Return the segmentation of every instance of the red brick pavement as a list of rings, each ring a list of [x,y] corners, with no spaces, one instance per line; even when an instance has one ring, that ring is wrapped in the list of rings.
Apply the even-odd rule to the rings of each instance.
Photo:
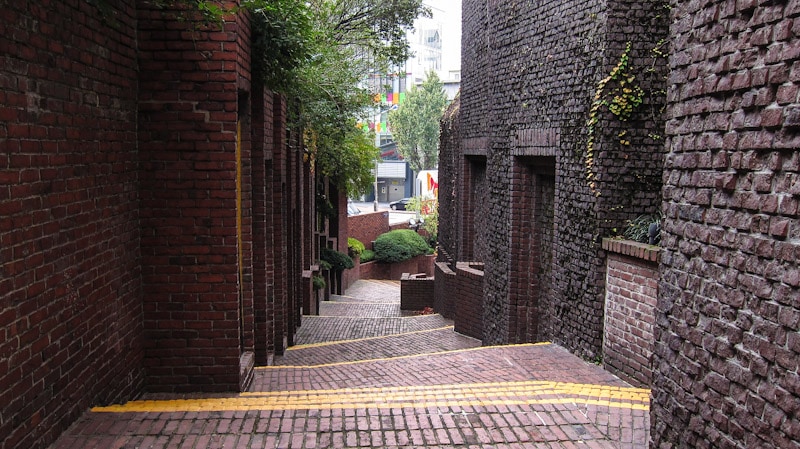
[[[385,334],[351,340],[352,329],[335,321],[349,318],[323,316],[313,343],[296,346],[276,361],[276,366],[259,368],[249,392],[229,395],[144,395],[141,400],[88,412],[55,443],[52,448],[345,448],[368,447],[483,448],[646,448],[649,424],[649,391],[633,388],[594,364],[588,364],[554,344],[482,347],[475,340],[455,334],[439,316],[405,317],[394,315],[372,318],[386,324]],[[390,285],[358,282],[348,293],[363,296],[333,298],[339,303],[354,303],[350,320],[359,314],[359,302],[381,302],[380,291],[385,291],[383,302],[400,301]],[[334,306],[338,316],[343,310],[340,304]],[[443,327],[429,325],[435,319]],[[375,309],[361,308],[371,315]]]

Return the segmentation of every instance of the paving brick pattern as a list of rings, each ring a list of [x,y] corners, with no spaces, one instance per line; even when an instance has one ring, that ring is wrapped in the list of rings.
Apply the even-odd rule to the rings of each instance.
[[[87,412],[52,448],[354,448],[358,447],[473,448],[645,448],[648,436],[649,390],[633,388],[599,367],[580,360],[558,346],[551,344],[481,347],[476,340],[456,334],[447,326],[397,333],[399,328],[425,327],[442,317],[430,316],[371,318],[385,326],[383,335],[362,339],[349,339],[352,331],[339,325],[318,327],[331,333],[292,348],[272,366],[258,368],[249,392],[238,394],[145,394],[140,400]],[[315,320],[339,322],[342,317],[304,317],[303,329]],[[353,305],[351,322],[358,322],[359,304]],[[365,287],[365,283],[357,283],[347,296]],[[363,301],[381,300],[374,296]]]

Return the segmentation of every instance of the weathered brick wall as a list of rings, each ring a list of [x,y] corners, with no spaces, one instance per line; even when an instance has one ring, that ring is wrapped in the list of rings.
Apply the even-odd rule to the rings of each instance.
[[[800,108],[797,97],[800,86],[800,2],[717,1],[709,2],[675,2],[671,35],[672,50],[667,133],[668,154],[665,166],[663,248],[657,315],[655,369],[653,390],[651,447],[800,448],[798,357],[800,353],[800,227],[797,222],[800,199]]]
[[[658,286],[658,248],[625,240],[603,239],[603,248],[609,252],[606,263],[606,285],[603,351],[602,361],[605,368],[634,385],[645,388],[650,388],[652,377],[652,365],[651,361],[654,344],[654,319]]]
[[[601,353],[605,267],[600,239],[638,215],[659,210],[663,139],[649,135],[660,127],[659,114],[663,101],[665,60],[652,51],[667,34],[668,12],[662,3],[626,1],[514,2],[463,2],[464,47],[460,115],[461,148],[443,148],[445,164],[441,178],[460,176],[463,184],[453,200],[460,205],[468,204],[471,195],[475,204],[453,216],[460,224],[441,224],[442,239],[457,259],[468,245],[486,264],[484,296],[484,342],[491,343],[528,340],[552,340],[585,357],[596,357]],[[629,40],[633,44],[629,62],[638,84],[646,92],[643,104],[626,123],[602,109],[594,133],[593,157],[587,159],[587,122],[598,84],[616,66]],[[465,168],[480,173],[485,159],[482,192],[471,190]],[[536,236],[526,241],[519,232],[519,223],[531,223]],[[552,225],[534,214],[534,210],[547,211],[552,203]],[[482,220],[472,239],[466,239],[472,220]],[[461,166],[451,160],[450,151],[460,152]],[[587,180],[587,166],[596,178],[593,186]],[[538,299],[532,300],[531,285],[539,291]],[[537,268],[532,265],[539,260],[549,263]],[[534,273],[522,280],[519,273]],[[531,204],[532,210],[519,205]]]
[[[0,446],[4,449],[44,448],[91,405],[130,400],[143,386],[140,253],[139,246],[136,137],[136,54],[134,1],[114,1],[105,21],[99,10],[82,0],[67,0],[56,2],[3,2],[0,17]]]
[[[459,93],[446,111],[440,123],[440,151],[438,163],[439,170],[448,175],[439,178],[438,210],[439,216],[444,218],[439,220],[439,232],[437,242],[440,249],[439,253],[458,254],[458,244],[460,237],[458,227],[461,220],[462,209],[456,201],[456,194],[463,179],[457,167],[461,164],[460,137],[458,123],[461,98]]]

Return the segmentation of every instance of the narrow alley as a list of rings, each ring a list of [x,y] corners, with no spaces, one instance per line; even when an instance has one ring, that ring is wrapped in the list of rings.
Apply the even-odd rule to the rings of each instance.
[[[451,322],[438,315],[413,315],[401,311],[399,282],[361,280],[342,295],[322,303],[320,316],[305,316],[294,346],[270,366],[257,368],[250,390],[246,393],[187,395],[146,394],[139,400],[116,406],[96,408],[88,412],[55,442],[52,449],[125,448],[351,448],[360,447],[473,448],[646,448],[649,429],[649,390],[633,388],[594,364],[588,364],[552,343],[481,348],[479,341],[454,333]]]

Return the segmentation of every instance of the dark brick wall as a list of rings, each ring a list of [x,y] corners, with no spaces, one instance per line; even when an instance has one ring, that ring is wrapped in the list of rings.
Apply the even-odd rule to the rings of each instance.
[[[439,178],[439,215],[444,218],[439,220],[439,233],[438,237],[439,255],[444,253],[458,255],[458,244],[460,237],[458,229],[460,220],[454,219],[447,219],[447,217],[459,217],[461,209],[457,203],[453,201],[460,186],[462,178],[459,168],[461,162],[460,138],[458,122],[461,99],[460,92],[446,111],[440,123],[440,148],[448,150],[440,152],[438,164],[440,171],[448,174],[448,176]]]
[[[638,387],[649,388],[652,380],[652,358],[654,343],[655,308],[657,299],[659,248],[625,240],[603,239],[603,248],[609,252],[606,263],[607,276],[606,281],[603,351],[602,361],[604,368],[616,374],[621,378]]]
[[[404,273],[401,277],[401,310],[422,310],[428,307],[433,308],[434,288],[434,282],[433,277],[429,277],[425,274]]]
[[[446,318],[453,319],[454,315],[455,292],[457,287],[457,283],[458,279],[454,270],[445,262],[436,262],[435,267],[434,280],[434,300],[433,307],[435,311]]]
[[[800,107],[797,102],[800,85],[800,2],[740,1],[684,2],[674,3],[671,37],[672,49],[667,134],[668,153],[665,166],[663,248],[657,315],[655,369],[652,408],[652,447],[731,448],[800,448],[799,396],[800,324],[800,229],[797,218],[800,201]]]
[[[0,449],[44,447],[91,405],[127,401],[146,388],[158,391],[240,390],[244,387],[255,358],[263,364],[290,344],[299,320],[300,297],[311,294],[301,277],[315,253],[311,176],[296,135],[286,132],[287,101],[250,84],[248,17],[244,14],[228,17],[222,30],[176,18],[173,11],[154,8],[149,2],[67,0],[60,2],[21,2],[5,5],[0,16],[0,327]]]
[[[472,264],[460,262],[456,266],[456,275],[458,280],[455,291],[451,293],[457,298],[454,307],[454,328],[456,332],[478,339],[483,339],[485,335],[484,329],[486,320],[483,301],[485,280],[482,264]]]
[[[659,210],[664,136],[649,136],[662,127],[659,114],[664,101],[663,89],[666,60],[652,51],[667,34],[668,17],[662,3],[626,1],[512,2],[479,2],[470,0],[463,3],[463,43],[461,99],[457,120],[461,145],[442,145],[442,179],[454,177],[459,185],[452,197],[440,197],[441,208],[453,214],[442,218],[441,242],[456,260],[480,260],[486,263],[484,294],[484,343],[551,340],[591,359],[600,355],[602,338],[605,255],[599,240],[624,226],[626,220]],[[631,69],[645,93],[644,103],[627,123],[602,110],[596,128],[592,169],[597,178],[593,188],[587,180],[587,123],[597,84],[612,71],[630,40],[632,44]],[[526,240],[518,225],[528,222],[534,235]],[[619,135],[624,131],[632,144],[622,144]]]
[[[144,288],[145,365],[148,378],[148,389],[155,391],[229,391],[238,389],[240,348],[253,340],[240,332],[240,297],[252,300],[252,282],[239,282],[252,266],[250,239],[251,215],[239,210],[252,197],[239,193],[237,184],[249,185],[249,164],[241,164],[250,158],[249,133],[242,131],[241,157],[237,157],[237,121],[246,119],[247,108],[239,104],[247,102],[249,67],[242,65],[239,47],[245,43],[247,22],[227,21],[224,30],[192,31],[192,21],[178,22],[174,15],[159,8],[150,9],[143,2],[139,10],[139,136],[143,282]]]
[[[136,20],[133,1],[115,1],[105,21],[96,9],[83,0],[67,0],[56,2],[2,2],[0,21],[0,449],[45,447],[91,405],[129,400],[143,387],[140,253],[136,140]]]

